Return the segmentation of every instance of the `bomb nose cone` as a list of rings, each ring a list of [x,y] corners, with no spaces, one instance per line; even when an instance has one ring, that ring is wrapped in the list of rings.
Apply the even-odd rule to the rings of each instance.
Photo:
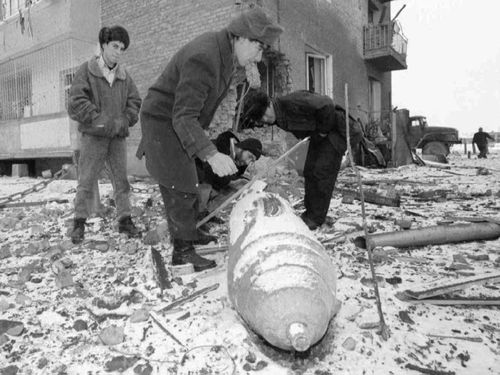
[[[309,348],[311,344],[311,340],[307,328],[305,324],[298,322],[296,322],[289,325],[288,330],[288,336],[290,340],[291,346],[297,351],[301,352],[305,351]]]

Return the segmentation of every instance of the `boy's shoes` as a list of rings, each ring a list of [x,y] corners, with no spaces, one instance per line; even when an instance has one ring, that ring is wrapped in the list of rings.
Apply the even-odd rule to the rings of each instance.
[[[141,234],[140,230],[136,227],[132,221],[130,216],[126,216],[119,220],[119,228],[118,226],[119,233],[125,233],[127,234],[129,238],[140,238]]]
[[[187,241],[176,239],[174,239],[174,248],[172,258],[172,266],[181,265],[189,263],[193,264],[194,271],[197,272],[203,271],[212,268],[216,267],[216,262],[212,260],[202,257],[196,253],[191,241]]]
[[[84,237],[86,218],[75,218],[74,220],[73,229],[70,235],[73,244],[78,244],[82,242],[84,238]]]

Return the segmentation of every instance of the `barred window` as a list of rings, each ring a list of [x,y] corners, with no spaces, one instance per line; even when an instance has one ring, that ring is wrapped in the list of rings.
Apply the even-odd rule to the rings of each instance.
[[[58,113],[67,112],[69,89],[78,66],[93,55],[95,48],[95,43],[88,42],[72,39],[67,39],[50,45],[38,50],[0,64],[0,120],[12,120]]]
[[[73,68],[67,69],[60,72],[60,76],[61,90],[64,94],[62,97],[63,101],[62,106],[67,112],[68,107],[69,97],[69,93],[74,76],[77,68],[75,67]]]

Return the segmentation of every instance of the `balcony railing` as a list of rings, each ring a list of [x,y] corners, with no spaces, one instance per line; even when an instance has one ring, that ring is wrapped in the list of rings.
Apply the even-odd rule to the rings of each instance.
[[[401,31],[401,25],[397,22],[391,22],[374,25],[369,25],[364,27],[363,43],[365,59],[370,60],[377,65],[383,70],[387,71],[392,70],[406,69],[406,57],[408,40]]]
[[[43,0],[12,0],[8,1],[0,0],[0,22],[10,17],[14,16],[19,15],[19,11],[23,13],[27,10],[34,4],[39,2]]]

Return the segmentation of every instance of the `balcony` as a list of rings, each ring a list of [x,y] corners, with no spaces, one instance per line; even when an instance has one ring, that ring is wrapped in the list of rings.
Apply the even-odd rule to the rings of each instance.
[[[407,69],[406,59],[407,45],[408,41],[401,31],[401,27],[398,22],[390,22],[374,25],[368,25],[363,28],[363,47],[364,59],[373,65],[378,69],[385,72],[390,71]]]
[[[0,0],[0,7],[2,11],[0,15],[0,63],[4,63],[10,59],[29,53],[57,41],[73,38],[91,42],[96,44],[98,32],[100,27],[100,0],[67,0],[63,1],[47,0],[12,0],[8,1]]]

